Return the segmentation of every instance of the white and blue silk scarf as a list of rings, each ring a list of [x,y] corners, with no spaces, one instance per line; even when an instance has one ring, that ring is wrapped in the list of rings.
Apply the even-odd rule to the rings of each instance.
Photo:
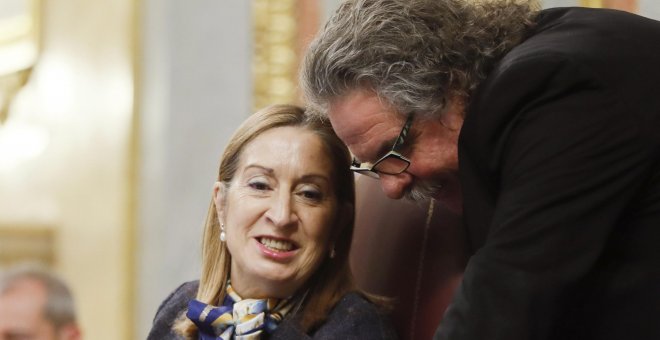
[[[222,306],[213,306],[194,299],[189,302],[186,316],[198,327],[200,340],[259,340],[264,332],[270,334],[276,329],[278,324],[290,310],[292,305],[289,299],[243,299],[236,293],[228,282],[225,297]]]

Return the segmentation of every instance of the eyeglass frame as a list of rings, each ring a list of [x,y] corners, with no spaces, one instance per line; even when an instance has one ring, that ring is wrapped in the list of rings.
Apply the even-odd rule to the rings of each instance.
[[[409,167],[411,163],[410,159],[402,155],[398,149],[403,146],[413,121],[414,112],[411,112],[408,116],[394,144],[389,152],[388,152],[373,163],[365,162],[360,162],[354,157],[353,157],[350,170],[362,175],[374,178],[379,178],[381,173],[388,175],[397,175],[406,171]],[[375,169],[378,165],[387,159],[392,157],[404,162],[406,165],[401,171],[395,172],[386,172]]]

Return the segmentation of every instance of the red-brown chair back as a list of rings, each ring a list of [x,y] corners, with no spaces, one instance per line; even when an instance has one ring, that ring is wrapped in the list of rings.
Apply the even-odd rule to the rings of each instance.
[[[461,218],[436,202],[434,206],[432,217],[427,229],[426,224],[429,202],[415,203],[403,200],[390,200],[383,194],[378,181],[361,176],[357,181],[356,223],[351,253],[351,266],[359,287],[367,292],[393,298],[394,306],[392,313],[392,319],[401,339],[431,339],[446,309],[461,278],[467,260],[465,238]]]

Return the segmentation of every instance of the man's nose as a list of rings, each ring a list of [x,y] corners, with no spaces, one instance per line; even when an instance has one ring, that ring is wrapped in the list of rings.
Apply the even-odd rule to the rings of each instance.
[[[279,227],[283,227],[289,225],[297,220],[297,217],[292,201],[293,198],[291,194],[287,193],[280,193],[272,198],[269,209],[267,210],[266,215],[267,219],[271,221],[275,226]]]
[[[413,179],[411,175],[407,172],[403,172],[403,173],[395,175],[380,174],[380,183],[383,191],[387,197],[394,199],[399,199],[403,197],[405,193],[408,188],[412,183]]]

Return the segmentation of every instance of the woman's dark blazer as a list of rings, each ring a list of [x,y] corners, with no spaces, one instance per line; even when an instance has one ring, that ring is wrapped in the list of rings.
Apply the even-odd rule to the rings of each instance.
[[[528,38],[505,56],[480,85],[471,98],[459,139],[460,174],[464,200],[464,218],[473,254],[468,263],[463,281],[436,334],[436,339],[504,339],[508,340],[529,339],[660,339],[660,23],[628,13],[604,9],[559,8],[542,11]]]
[[[338,339],[345,340],[352,339],[359,340],[397,339],[395,332],[385,316],[372,304],[356,293],[349,293],[343,297],[333,309],[324,324],[311,335],[305,334],[298,329],[295,316],[286,318],[280,324],[276,330],[268,339],[272,340],[279,339]],[[198,287],[198,281],[193,281],[182,285],[163,301],[156,314],[152,328],[148,336],[147,340],[173,340],[182,338],[172,332],[171,328],[175,319],[185,312],[189,301],[195,298]]]

